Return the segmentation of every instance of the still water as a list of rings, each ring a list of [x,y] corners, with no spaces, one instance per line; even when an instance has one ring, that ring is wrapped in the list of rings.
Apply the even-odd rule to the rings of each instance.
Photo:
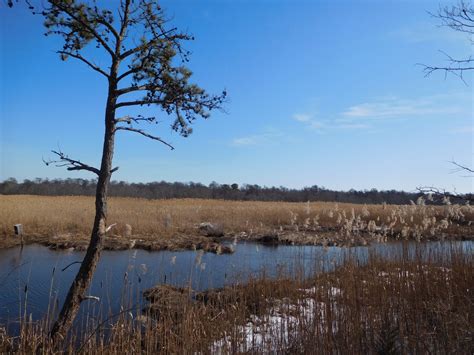
[[[235,254],[218,255],[196,251],[160,251],[150,252],[141,250],[103,251],[89,294],[100,298],[99,302],[90,300],[82,303],[82,317],[87,312],[100,310],[102,315],[117,312],[125,305],[135,305],[138,310],[144,302],[141,296],[142,291],[157,284],[169,284],[177,286],[189,286],[194,290],[199,291],[245,281],[250,277],[263,274],[267,277],[274,277],[282,274],[303,277],[310,276],[315,273],[331,270],[349,257],[361,264],[365,263],[369,257],[374,256],[391,259],[400,257],[405,253],[412,256],[418,253],[427,258],[434,253],[443,253],[449,256],[449,251],[453,248],[461,249],[466,253],[474,253],[474,242],[470,241],[456,242],[398,243],[373,244],[367,247],[355,247],[349,248],[310,246],[268,246],[252,243],[240,243],[235,246]],[[82,260],[85,252],[69,251],[54,251],[40,245],[27,245],[23,249],[15,248],[0,250],[0,325],[5,324],[14,332],[16,321],[25,314],[35,320],[44,317],[54,304],[61,305],[80,264],[69,264]]]

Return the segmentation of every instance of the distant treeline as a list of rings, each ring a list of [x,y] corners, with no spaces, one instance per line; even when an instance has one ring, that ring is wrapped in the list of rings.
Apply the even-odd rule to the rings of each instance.
[[[299,189],[290,189],[283,187],[264,187],[257,185],[245,184],[241,186],[237,184],[220,184],[213,182],[207,186],[203,184],[191,182],[187,183],[177,182],[172,183],[163,181],[146,183],[129,183],[121,181],[112,181],[110,187],[110,196],[131,197],[154,199],[191,198],[241,200],[302,202],[311,201],[322,201],[356,203],[379,204],[384,202],[390,204],[410,204],[410,201],[416,201],[422,194],[418,192],[414,193],[393,190],[379,191],[375,189],[360,191],[352,189],[348,191],[334,191],[316,185]],[[10,195],[15,194],[44,195],[60,196],[65,195],[82,195],[91,196],[95,195],[95,180],[77,179],[57,179],[51,180],[38,178],[33,180],[25,180],[19,183],[16,179],[10,178],[0,183],[0,194]],[[441,199],[435,199],[438,203]]]

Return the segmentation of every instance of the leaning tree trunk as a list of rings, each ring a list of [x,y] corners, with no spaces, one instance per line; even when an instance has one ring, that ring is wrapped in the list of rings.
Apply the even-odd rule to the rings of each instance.
[[[71,327],[93,278],[94,272],[98,263],[103,245],[103,240],[106,233],[107,205],[107,198],[108,188],[112,172],[112,162],[114,149],[115,127],[115,107],[116,101],[117,73],[118,63],[113,63],[109,80],[109,86],[105,117],[105,131],[102,158],[100,172],[97,184],[95,203],[96,212],[90,242],[86,254],[82,262],[79,270],[70,288],[58,318],[52,328],[50,335],[51,340],[56,344],[63,340]]]

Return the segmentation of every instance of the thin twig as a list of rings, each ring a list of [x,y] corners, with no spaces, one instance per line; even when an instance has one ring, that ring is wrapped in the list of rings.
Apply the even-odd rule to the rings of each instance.
[[[63,272],[68,268],[73,265],[76,264],[80,264],[83,262],[79,261],[74,261],[76,262],[73,262],[69,264],[61,270]]]
[[[152,135],[140,129],[138,129],[130,127],[124,127],[120,126],[115,128],[117,129],[115,130],[121,130],[134,132],[142,135],[148,138],[159,141],[160,142],[167,146],[172,150],[176,149],[169,143],[165,141],[161,138],[157,136]]]
[[[51,163],[58,167],[63,167],[63,166],[67,167],[67,170],[86,170],[94,173],[98,175],[100,174],[100,170],[94,167],[88,165],[77,160],[70,158],[62,152],[58,151],[52,150],[52,153],[56,154],[60,158],[57,160],[47,160],[43,159],[43,161],[48,167]]]

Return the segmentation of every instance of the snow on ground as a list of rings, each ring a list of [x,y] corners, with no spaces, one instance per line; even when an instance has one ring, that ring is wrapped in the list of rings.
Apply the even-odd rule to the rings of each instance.
[[[292,342],[292,336],[298,332],[313,324],[315,319],[319,320],[320,324],[320,331],[324,332],[326,328],[326,316],[327,304],[323,302],[318,302],[312,297],[306,297],[293,303],[289,299],[273,300],[274,305],[266,315],[260,316],[252,315],[246,324],[237,327],[234,334],[229,334],[214,342],[211,347],[212,354],[223,354],[231,352],[243,352],[247,351],[262,352],[270,352],[287,348]],[[332,286],[329,291],[332,300],[341,295],[341,290]],[[318,290],[314,287],[300,290],[307,295],[314,296]],[[332,325],[333,331],[337,331],[337,325],[334,320]],[[331,301],[331,307],[335,303]],[[332,311],[336,311],[333,307]]]

